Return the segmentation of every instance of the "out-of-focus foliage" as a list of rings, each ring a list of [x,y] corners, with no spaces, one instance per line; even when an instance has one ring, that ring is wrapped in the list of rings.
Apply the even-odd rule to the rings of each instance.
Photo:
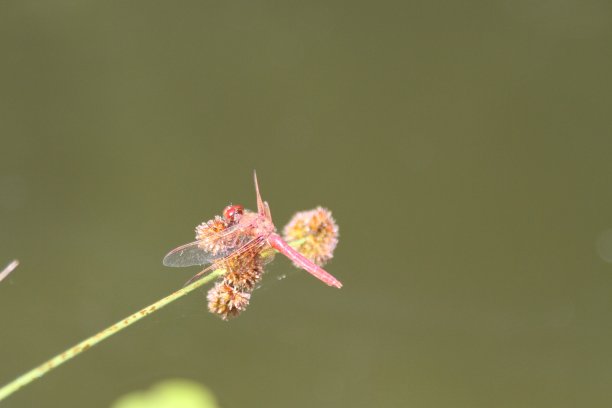
[[[119,398],[110,408],[218,408],[219,406],[212,392],[207,388],[193,381],[178,379],[164,381],[156,384],[150,389],[146,391],[137,391],[129,393]]]

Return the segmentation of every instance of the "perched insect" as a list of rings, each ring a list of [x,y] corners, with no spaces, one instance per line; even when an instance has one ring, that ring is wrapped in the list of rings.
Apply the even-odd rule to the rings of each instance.
[[[246,210],[240,205],[230,205],[223,210],[223,217],[217,217],[199,226],[197,230],[197,240],[174,249],[166,255],[163,261],[164,265],[174,267],[184,267],[196,265],[211,265],[190,279],[188,283],[195,281],[210,271],[217,269],[232,269],[231,266],[245,264],[247,260],[257,258],[267,249],[273,248],[287,257],[298,267],[305,270],[328,285],[338,288],[342,287],[342,283],[329,273],[294,249],[280,236],[276,232],[276,228],[273,223],[268,203],[263,201],[260,194],[256,175],[254,172],[254,178],[257,202],[257,213]]]

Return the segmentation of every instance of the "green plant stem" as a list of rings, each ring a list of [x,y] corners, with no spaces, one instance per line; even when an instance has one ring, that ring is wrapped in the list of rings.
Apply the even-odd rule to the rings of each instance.
[[[117,333],[170,303],[224,274],[226,270],[218,269],[206,276],[184,287],[129,316],[123,319],[52,358],[40,365],[36,367],[0,388],[0,401],[6,398],[24,386],[43,376],[53,369],[75,357],[107,338]]]
[[[48,360],[0,388],[0,401],[11,395],[24,386],[43,376],[58,366],[77,356],[107,338],[121,331],[136,322],[209,282],[226,273],[225,269],[217,269],[204,277],[184,287],[112,325]],[[261,255],[264,257],[270,256],[277,251],[270,248],[263,251]],[[296,247],[303,243],[305,239],[291,240],[290,245]]]

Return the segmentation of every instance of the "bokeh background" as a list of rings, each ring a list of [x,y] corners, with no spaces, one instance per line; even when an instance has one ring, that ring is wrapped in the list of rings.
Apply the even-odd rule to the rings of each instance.
[[[0,383],[6,382],[58,352],[178,288],[197,270],[164,268],[160,260],[168,250],[193,238],[193,226],[217,213],[230,202],[255,207],[252,172],[255,168],[279,229],[297,211],[323,205],[333,210],[342,234],[335,258],[327,269],[346,284],[340,291],[327,287],[278,257],[245,314],[227,324],[206,311],[204,291],[187,296],[65,365],[1,403],[3,407],[107,407],[121,395],[167,378],[186,378],[209,386],[224,407],[609,407],[612,400],[612,18],[612,4],[603,0],[391,1],[228,2],[194,1],[1,1],[0,5],[0,264],[18,258],[23,264],[0,284]]]

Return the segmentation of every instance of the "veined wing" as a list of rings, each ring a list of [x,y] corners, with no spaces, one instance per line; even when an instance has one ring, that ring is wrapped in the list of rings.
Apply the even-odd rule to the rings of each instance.
[[[212,263],[222,258],[226,258],[253,239],[250,235],[241,235],[232,240],[232,245],[212,251],[206,247],[202,241],[195,241],[178,247],[169,252],[163,259],[163,265],[171,267],[185,267],[197,265],[204,265]]]
[[[249,242],[253,237],[246,233],[247,229],[257,221],[253,218],[248,218],[243,222],[239,222],[235,225],[214,234],[207,236],[205,240],[198,240],[178,247],[169,252],[163,259],[163,265],[173,267],[184,267],[196,265],[205,265],[226,257]]]
[[[218,268],[227,268],[229,263],[231,265],[236,258],[243,257],[247,257],[247,263],[254,257],[260,255],[263,247],[266,243],[266,238],[262,236],[259,236],[252,239],[244,245],[233,252],[226,257],[219,259],[211,265],[195,275],[184,284],[188,285],[200,279],[208,273]],[[274,253],[265,255],[267,256],[262,260],[263,264],[269,262],[273,257]]]

